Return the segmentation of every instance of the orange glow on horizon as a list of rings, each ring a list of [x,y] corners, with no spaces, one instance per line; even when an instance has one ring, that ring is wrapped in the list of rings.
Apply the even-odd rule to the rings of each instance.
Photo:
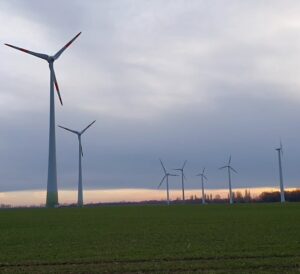
[[[161,190],[149,189],[130,189],[106,189],[84,190],[84,204],[95,203],[120,202],[135,202],[151,200],[166,200],[166,190],[162,189]],[[4,192],[0,193],[0,204],[4,205],[19,206],[36,206],[45,205],[46,191],[38,190],[31,190],[29,191],[22,191]],[[77,190],[59,190],[59,198],[60,204],[71,204],[77,202]],[[242,188],[234,189],[235,192],[239,191],[244,194],[245,190],[250,190],[252,197],[256,197],[264,191],[278,191],[278,188],[268,187],[260,187],[256,188]],[[207,189],[205,193],[214,197],[219,194],[222,199],[228,196],[228,189]],[[198,189],[185,189],[186,199],[188,199],[192,196],[201,197],[201,191]],[[181,199],[181,189],[170,190],[170,199],[172,200]],[[286,190],[293,190],[297,188],[286,188]]]

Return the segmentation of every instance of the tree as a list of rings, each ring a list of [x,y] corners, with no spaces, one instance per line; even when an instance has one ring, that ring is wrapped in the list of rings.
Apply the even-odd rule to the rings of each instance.
[[[235,201],[237,202],[241,202],[239,203],[244,202],[244,199],[242,193],[240,191],[236,191],[235,196]]]
[[[218,194],[214,196],[216,197],[214,199],[218,201],[219,200],[221,200],[221,196]]]
[[[280,200],[280,195],[279,191],[275,191],[277,192],[262,192],[259,196],[259,200],[263,202],[279,202]]]

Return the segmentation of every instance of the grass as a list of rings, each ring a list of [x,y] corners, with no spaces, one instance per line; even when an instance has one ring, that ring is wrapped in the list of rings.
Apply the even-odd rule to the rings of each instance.
[[[146,206],[118,206],[90,208],[28,209],[12,209],[0,211],[0,273],[200,273],[300,273],[300,203],[283,204],[275,204],[206,205]]]

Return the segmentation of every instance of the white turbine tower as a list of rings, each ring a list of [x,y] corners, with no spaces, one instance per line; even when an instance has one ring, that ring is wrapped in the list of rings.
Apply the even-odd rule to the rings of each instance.
[[[56,149],[55,126],[55,114],[54,91],[54,84],[61,104],[63,104],[60,93],[58,84],[56,78],[54,68],[54,63],[60,56],[73,42],[81,33],[80,32],[70,41],[61,49],[54,55],[48,55],[34,52],[21,48],[9,44],[5,44],[5,45],[29,54],[47,61],[49,65],[50,73],[50,114],[49,137],[49,148],[48,167],[47,190],[46,207],[55,207],[58,203],[57,177],[56,158]]]
[[[231,167],[231,155],[229,158],[228,165],[224,166],[219,169],[223,169],[226,168],[228,169],[228,173],[229,187],[229,192],[230,204],[233,204],[232,186],[231,185],[231,170],[235,172],[236,174],[237,172],[237,171]]]
[[[172,170],[180,171],[181,173],[182,190],[182,199],[184,203],[185,201],[185,193],[184,180],[186,180],[186,178],[184,172],[184,168],[187,162],[185,159],[185,162],[184,162],[182,167],[180,168],[174,169]]]
[[[202,173],[197,174],[196,176],[201,176],[202,192],[202,204],[203,204],[207,203],[205,201],[204,184],[204,179],[208,180],[207,179],[207,178],[204,173],[205,172],[205,168],[204,167]]]
[[[73,133],[77,135],[79,143],[79,167],[78,184],[78,206],[83,206],[83,195],[82,176],[82,162],[83,152],[81,142],[81,136],[90,126],[96,122],[96,119],[81,131],[77,131],[61,126],[57,126],[59,127]]]
[[[166,182],[167,198],[167,205],[171,204],[170,203],[169,194],[169,176],[179,176],[177,175],[168,173],[165,168],[161,159],[160,158],[160,162],[163,169],[164,173],[165,174],[160,183],[158,186],[159,189],[160,187],[166,178]]]
[[[281,157],[283,154],[283,148],[281,140],[280,143],[280,147],[275,149],[278,153],[279,169],[280,188],[280,195],[281,203],[284,203],[285,201],[284,186],[283,181],[282,164]]]

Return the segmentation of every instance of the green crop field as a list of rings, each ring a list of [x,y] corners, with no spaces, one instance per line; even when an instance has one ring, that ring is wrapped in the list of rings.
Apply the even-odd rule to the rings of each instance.
[[[283,204],[275,204],[206,205],[142,206],[109,206],[90,208],[26,209],[9,209],[0,211],[0,273],[200,273],[300,273],[300,203]]]

